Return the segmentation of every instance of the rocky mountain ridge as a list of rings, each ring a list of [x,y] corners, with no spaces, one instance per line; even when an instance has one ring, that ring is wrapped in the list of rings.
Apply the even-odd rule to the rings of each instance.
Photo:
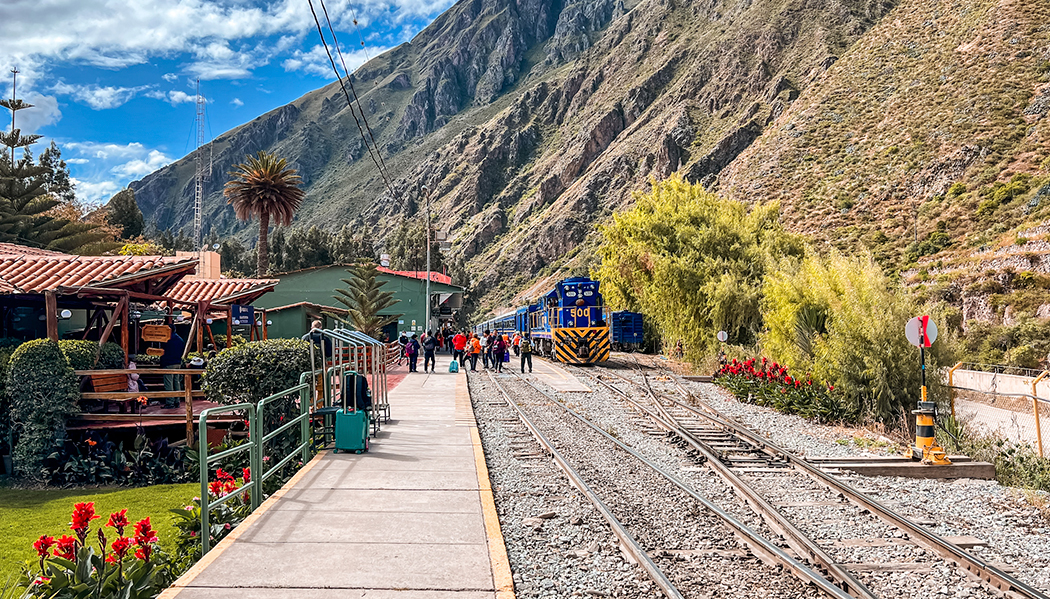
[[[288,157],[304,178],[308,199],[297,221],[335,228],[353,219],[372,232],[379,247],[397,219],[419,213],[421,185],[429,185],[436,225],[450,233],[454,255],[465,258],[485,307],[498,306],[550,276],[587,270],[594,227],[653,179],[676,173],[748,202],[780,199],[790,226],[846,247],[865,247],[888,261],[901,255],[911,231],[901,213],[919,197],[914,229],[926,237],[953,213],[958,219],[942,226],[960,245],[977,226],[962,218],[982,201],[981,188],[993,185],[1007,168],[1038,177],[1047,148],[1041,83],[1050,54],[1050,7],[1013,0],[671,0],[548,2],[541,0],[461,0],[411,41],[363,65],[353,76],[363,107],[393,179],[393,193],[386,192],[336,83],[220,136],[214,143],[215,165],[209,185],[206,220],[216,232],[251,235],[252,226],[238,223],[221,199],[222,174],[247,153],[267,148]],[[146,217],[162,228],[180,229],[192,220],[192,156],[132,184]],[[1003,206],[1024,201],[1035,190],[1011,197]],[[949,198],[949,188],[960,181],[967,190]]]

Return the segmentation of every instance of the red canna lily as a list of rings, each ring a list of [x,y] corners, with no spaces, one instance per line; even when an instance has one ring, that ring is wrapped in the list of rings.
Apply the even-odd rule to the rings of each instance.
[[[128,520],[126,516],[127,508],[118,512],[115,512],[111,514],[105,526],[115,528],[119,535],[123,535],[124,528],[128,525]]]
[[[42,535],[38,540],[33,543],[33,547],[41,558],[50,557],[51,553],[50,552],[51,548],[57,543],[53,536]]]
[[[55,556],[61,558],[71,561],[75,561],[76,557],[76,540],[73,536],[63,535],[56,541]]]

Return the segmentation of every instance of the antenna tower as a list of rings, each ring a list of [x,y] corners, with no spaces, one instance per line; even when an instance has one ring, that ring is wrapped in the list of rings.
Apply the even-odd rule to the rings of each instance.
[[[198,257],[199,264],[197,275],[202,277],[205,273],[204,268],[204,257],[202,243],[202,216],[204,183],[210,175],[210,164],[206,165],[204,156],[205,134],[205,99],[201,92],[199,77],[196,82],[196,137],[195,160],[196,173],[195,180],[195,193],[193,238]]]

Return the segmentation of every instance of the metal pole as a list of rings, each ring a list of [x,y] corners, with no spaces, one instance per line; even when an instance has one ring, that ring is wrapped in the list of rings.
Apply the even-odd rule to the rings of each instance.
[[[14,106],[14,101],[17,97],[16,93],[17,75],[20,71],[16,67],[11,70],[13,76],[12,85],[12,106]],[[11,119],[12,117],[11,129],[12,133],[15,131],[15,117],[16,111],[13,107],[11,110]],[[12,169],[15,165],[14,162],[14,145],[11,148],[11,163]]]
[[[430,271],[431,265],[430,226],[431,228],[430,215],[430,205],[429,201],[430,195],[430,189],[425,185],[421,188],[425,191],[426,199],[426,250],[427,272],[425,299],[425,311],[424,330],[429,336],[430,326],[430,283],[431,275]]]

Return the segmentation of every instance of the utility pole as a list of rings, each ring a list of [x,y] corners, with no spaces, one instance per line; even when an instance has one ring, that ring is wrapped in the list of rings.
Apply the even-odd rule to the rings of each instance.
[[[426,200],[426,262],[427,276],[425,288],[425,301],[426,305],[425,312],[424,330],[429,334],[430,326],[430,282],[431,276],[430,272],[431,266],[430,227],[431,229],[430,214],[430,189],[425,184],[422,188],[425,194]]]
[[[15,129],[15,118],[16,110],[13,105],[17,97],[16,91],[17,79],[17,75],[20,71],[15,66],[11,71],[13,79],[12,84],[12,103],[11,116],[12,120],[11,127],[12,135]],[[14,145],[11,146],[11,164],[14,168]]]

